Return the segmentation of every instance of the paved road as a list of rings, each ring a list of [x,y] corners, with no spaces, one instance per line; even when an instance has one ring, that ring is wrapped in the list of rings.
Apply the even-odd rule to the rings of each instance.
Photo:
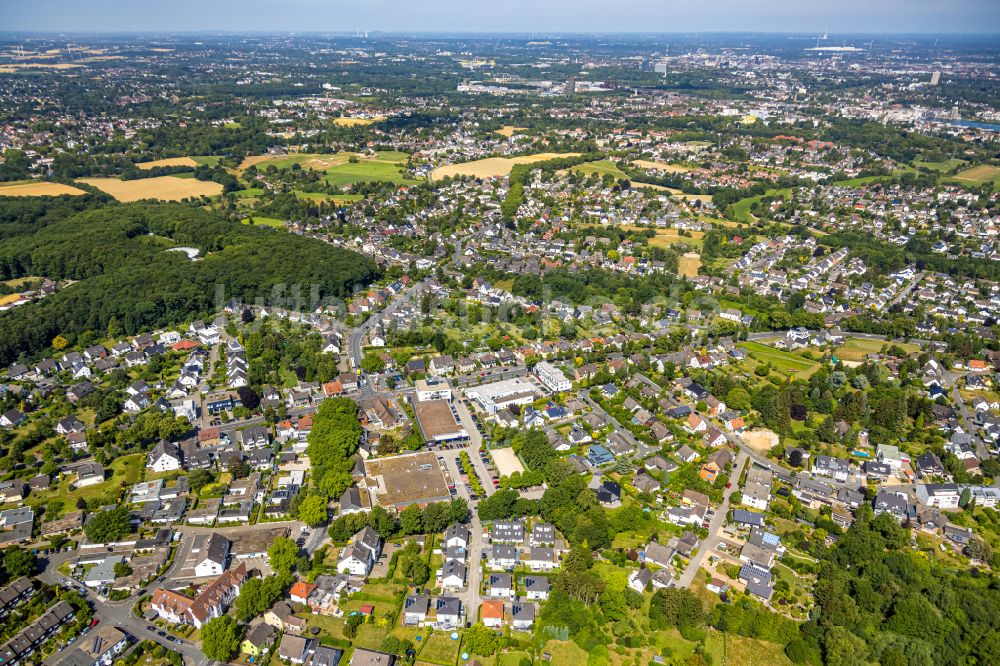
[[[363,323],[351,330],[348,345],[348,353],[353,368],[358,368],[363,357],[362,348],[365,336],[386,317],[396,311],[413,296],[421,291],[425,285],[425,281],[419,281],[404,291],[394,295],[384,309],[373,314]]]
[[[887,305],[885,309],[888,310],[895,306],[909,295],[923,279],[927,271],[920,271],[904,286],[893,300]]]
[[[457,398],[452,402],[459,417],[460,422],[469,434],[469,443],[461,449],[468,453],[473,466],[479,477],[487,497],[493,494],[495,490],[489,473],[479,454],[483,443],[483,437],[472,418],[471,412],[463,399]]]
[[[466,450],[472,457],[473,453],[468,448],[457,450],[445,450],[438,453],[444,460],[444,464],[452,481],[456,486],[457,495],[469,502],[471,519],[467,526],[470,531],[470,539],[468,549],[466,588],[453,594],[460,600],[465,611],[466,618],[471,620],[476,617],[481,599],[482,577],[480,562],[482,552],[484,548],[483,535],[483,528],[476,509],[477,502],[471,500],[470,495],[461,481],[460,469],[456,461],[460,450]]]
[[[700,569],[700,565],[706,554],[715,550],[721,538],[721,530],[728,513],[730,497],[738,485],[742,470],[748,459],[747,453],[741,450],[737,456],[733,466],[733,471],[730,478],[734,481],[724,490],[722,502],[716,510],[709,526],[709,535],[700,545],[697,551],[689,561],[688,565],[677,582],[677,587],[690,587]]]
[[[978,430],[973,422],[974,418],[970,413],[960,393],[957,383],[957,377],[955,377],[952,389],[952,398],[955,405],[961,421],[963,430],[972,437],[972,441],[976,448],[976,453],[979,460],[986,460],[990,454],[981,438],[978,435]]]
[[[177,644],[157,635],[155,631],[146,630],[148,622],[135,618],[132,614],[136,599],[134,597],[120,602],[112,602],[105,600],[92,591],[87,589],[85,595],[94,607],[96,617],[103,623],[118,627],[139,640],[150,640],[164,646],[169,650],[180,653],[188,666],[208,666],[211,662],[197,647],[187,641]],[[40,580],[49,585],[60,584],[64,577],[57,570],[62,563],[80,556],[80,552],[75,550],[67,553],[59,553],[48,556],[46,569],[37,576]],[[55,654],[45,662],[54,665],[64,655],[64,651]]]
[[[104,599],[88,589],[85,595],[94,606],[96,615],[101,621],[119,627],[140,640],[151,640],[183,655],[185,662],[190,666],[207,666],[211,663],[194,644],[184,641],[179,645],[146,628],[150,623],[134,617],[133,612],[137,597],[115,602]],[[215,528],[192,526],[177,526],[174,530],[182,534],[171,566],[161,579],[167,585],[175,581],[189,554],[196,534],[244,532],[279,527],[290,527],[290,536],[294,539],[300,535],[303,524],[297,521],[283,521],[227,528]],[[64,577],[58,570],[59,565],[81,556],[80,549],[68,552],[53,554],[47,557],[45,569],[37,577],[49,585],[60,584]],[[304,546],[304,550],[311,554],[328,540],[325,525],[312,530]],[[56,663],[63,653],[57,653],[47,663]],[[151,590],[158,586],[154,582],[146,589]]]

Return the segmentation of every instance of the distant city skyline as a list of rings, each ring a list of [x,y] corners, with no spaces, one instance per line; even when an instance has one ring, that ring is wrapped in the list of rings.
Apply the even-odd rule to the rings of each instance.
[[[7,0],[0,29],[12,31],[97,32],[281,31],[316,32],[374,31],[397,32],[480,32],[484,33],[627,32],[657,33],[690,32],[903,33],[960,33],[993,34],[1000,32],[1000,3],[975,0],[841,0],[837,2],[803,2],[799,0],[627,0],[507,0],[502,3],[476,3],[465,0],[431,0],[421,3],[386,0],[175,0],[170,3],[153,3],[136,0],[57,0],[29,2]]]

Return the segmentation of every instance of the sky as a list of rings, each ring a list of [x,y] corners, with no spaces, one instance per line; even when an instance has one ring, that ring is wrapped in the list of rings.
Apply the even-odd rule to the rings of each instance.
[[[192,31],[341,32],[358,30],[400,32],[723,32],[884,33],[1000,33],[1000,0],[494,0],[490,2],[471,0],[166,0],[0,0],[0,31],[108,32],[135,31],[158,32]]]

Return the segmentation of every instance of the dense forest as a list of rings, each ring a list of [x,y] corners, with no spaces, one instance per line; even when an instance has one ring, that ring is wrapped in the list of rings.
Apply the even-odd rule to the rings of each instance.
[[[349,295],[354,285],[368,283],[376,277],[376,267],[364,257],[314,240],[225,220],[212,213],[178,204],[142,204],[112,205],[76,213],[74,203],[58,203],[65,216],[56,222],[45,207],[31,201],[20,210],[0,212],[0,280],[30,276],[79,281],[42,300],[0,316],[0,365],[45,350],[57,334],[79,344],[102,338],[113,320],[121,327],[117,334],[132,334],[210,314],[229,299],[305,308]],[[170,250],[179,246],[195,248],[200,252],[198,259],[191,261],[185,252]]]
[[[790,642],[785,652],[797,663],[818,663],[818,652],[822,649],[823,663],[848,665],[877,662],[883,665],[933,666],[939,664],[994,664],[1000,652],[1000,590],[995,579],[987,574],[950,571],[909,549],[910,533],[887,514],[873,518],[869,507],[862,507],[853,526],[822,558],[815,594],[819,610],[802,629],[802,637]]]

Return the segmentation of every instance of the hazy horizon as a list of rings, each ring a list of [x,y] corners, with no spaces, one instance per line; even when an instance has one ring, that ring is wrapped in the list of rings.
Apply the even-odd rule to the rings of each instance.
[[[738,0],[621,0],[613,5],[597,0],[508,0],[502,9],[458,0],[436,0],[420,4],[395,0],[369,0],[363,3],[315,0],[178,0],[167,5],[121,0],[94,0],[85,4],[74,0],[54,0],[42,3],[19,2],[5,9],[4,32],[41,32],[100,33],[255,32],[350,33],[358,30],[394,34],[438,33],[491,34],[578,34],[765,33],[905,34],[992,35],[1000,32],[1000,3],[959,0],[945,4],[931,0],[885,0],[875,3],[865,0],[818,4],[788,0],[761,0],[753,4]]]

